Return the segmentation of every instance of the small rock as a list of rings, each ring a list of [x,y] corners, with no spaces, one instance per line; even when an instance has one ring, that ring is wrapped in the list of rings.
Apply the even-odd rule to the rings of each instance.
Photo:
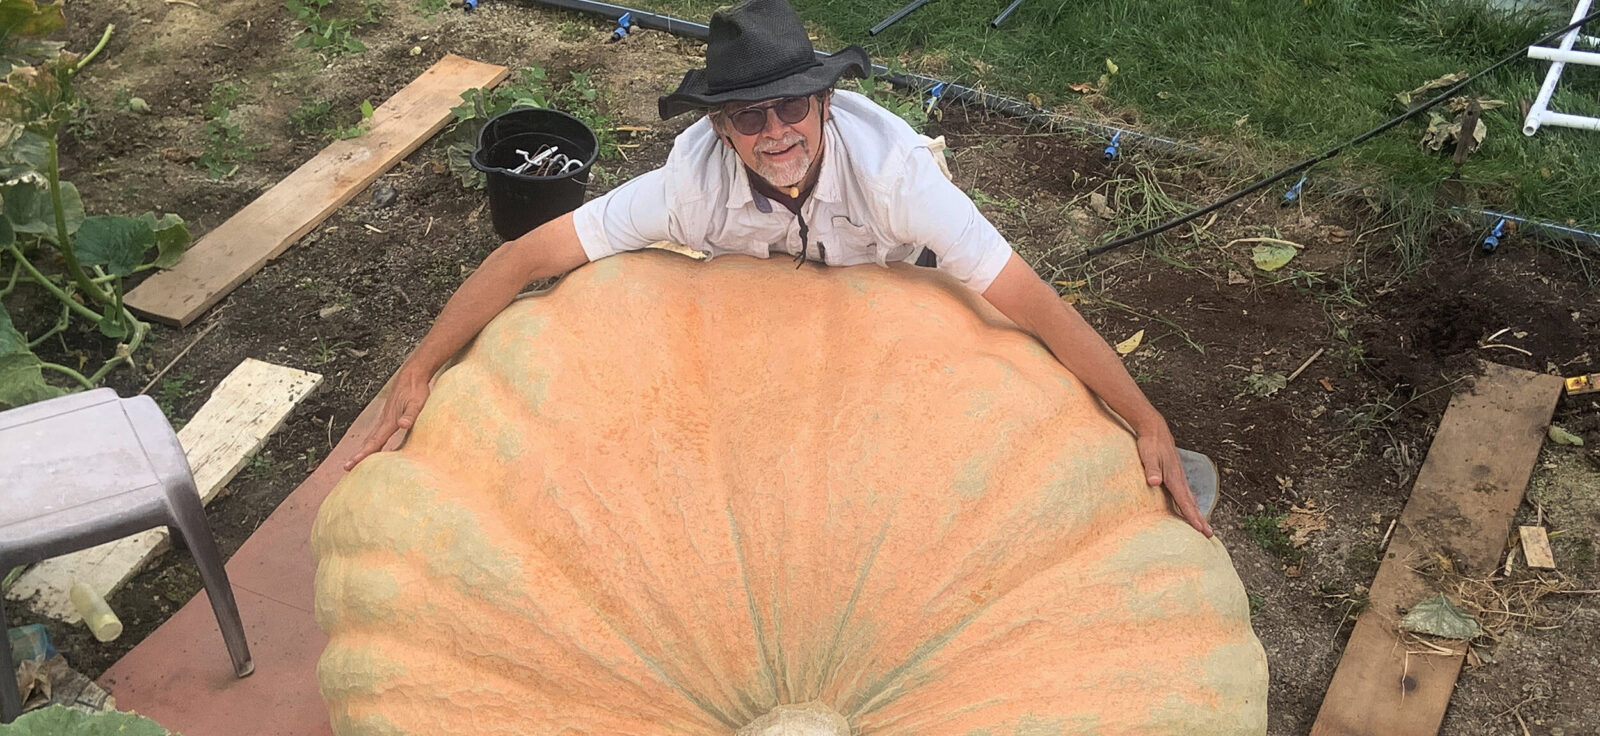
[[[380,183],[374,187],[371,197],[371,203],[374,208],[382,209],[392,205],[396,200],[398,196],[398,192],[393,187],[386,183]]]
[[[346,309],[343,305],[336,304],[320,309],[318,313],[319,318],[323,319],[327,319]]]
[[[1113,219],[1114,215],[1113,210],[1109,207],[1107,197],[1099,192],[1090,193],[1089,202],[1089,208],[1097,215],[1104,219]]]

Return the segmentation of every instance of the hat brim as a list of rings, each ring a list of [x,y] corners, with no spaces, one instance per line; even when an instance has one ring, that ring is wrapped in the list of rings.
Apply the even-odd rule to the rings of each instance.
[[[795,74],[764,84],[712,94],[708,92],[704,69],[694,69],[686,73],[678,88],[670,94],[658,98],[658,111],[663,121],[687,112],[709,108],[732,102],[751,102],[778,98],[810,95],[832,87],[842,77],[851,72],[857,76],[866,77],[871,67],[870,57],[860,46],[851,45],[833,54],[819,57],[821,64]]]

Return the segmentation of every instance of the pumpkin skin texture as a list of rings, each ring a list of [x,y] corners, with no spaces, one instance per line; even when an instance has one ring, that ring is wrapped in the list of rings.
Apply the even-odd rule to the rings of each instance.
[[[1171,514],[1163,492],[1146,486],[1132,436],[1037,342],[960,284],[929,268],[820,267],[729,255],[707,263],[650,251],[611,257],[576,270],[550,291],[513,303],[439,379],[403,449],[367,458],[329,494],[314,527],[317,620],[331,639],[319,665],[319,684],[339,736],[626,734],[868,734],[872,735],[1265,734],[1267,663],[1250,625],[1246,596],[1225,549]]]

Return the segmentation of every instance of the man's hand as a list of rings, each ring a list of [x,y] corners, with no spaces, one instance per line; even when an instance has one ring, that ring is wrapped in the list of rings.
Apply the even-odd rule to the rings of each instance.
[[[589,260],[576,234],[573,213],[567,213],[494,250],[450,298],[434,325],[399,371],[378,423],[358,453],[343,466],[348,471],[366,457],[381,450],[397,430],[410,429],[428,398],[431,376],[470,341],[531,282],[568,272]]]
[[[1178,511],[1180,517],[1207,537],[1212,537],[1214,532],[1202,513],[1188,484],[1174,440],[1164,421],[1159,421],[1152,426],[1134,427],[1137,434],[1137,449],[1146,474],[1146,482],[1153,487],[1164,485]]]
[[[396,377],[395,383],[381,413],[377,424],[369,435],[361,448],[343,467],[347,472],[363,459],[381,450],[395,433],[401,429],[410,430],[430,394],[429,377],[402,369]]]
[[[1051,286],[1044,282],[1020,256],[1014,254],[982,296],[1020,327],[1040,339],[1064,367],[1073,373],[1116,414],[1128,422],[1136,435],[1138,452],[1150,486],[1165,486],[1182,518],[1209,538],[1213,533],[1189,488],[1170,429],[1123,367],[1119,356],[1072,307],[1063,302]]]

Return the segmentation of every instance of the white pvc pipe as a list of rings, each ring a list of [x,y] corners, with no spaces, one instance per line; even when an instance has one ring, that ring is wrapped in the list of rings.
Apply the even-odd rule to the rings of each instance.
[[[1581,116],[1545,111],[1541,116],[1539,121],[1543,125],[1550,125],[1590,130],[1600,131],[1600,118]]]
[[[1566,64],[1561,61],[1553,61],[1538,95],[1526,118],[1523,131],[1526,136],[1534,135],[1543,121],[1553,114],[1548,112],[1548,104]],[[1559,47],[1560,51],[1571,51],[1582,27],[1574,29],[1563,36]],[[1592,0],[1578,0],[1577,6],[1570,22],[1577,23],[1587,15]],[[1530,47],[1530,55],[1535,47]]]
[[[1577,51],[1565,51],[1558,49],[1536,46],[1528,48],[1528,58],[1595,66],[1600,66],[1600,53]]]

